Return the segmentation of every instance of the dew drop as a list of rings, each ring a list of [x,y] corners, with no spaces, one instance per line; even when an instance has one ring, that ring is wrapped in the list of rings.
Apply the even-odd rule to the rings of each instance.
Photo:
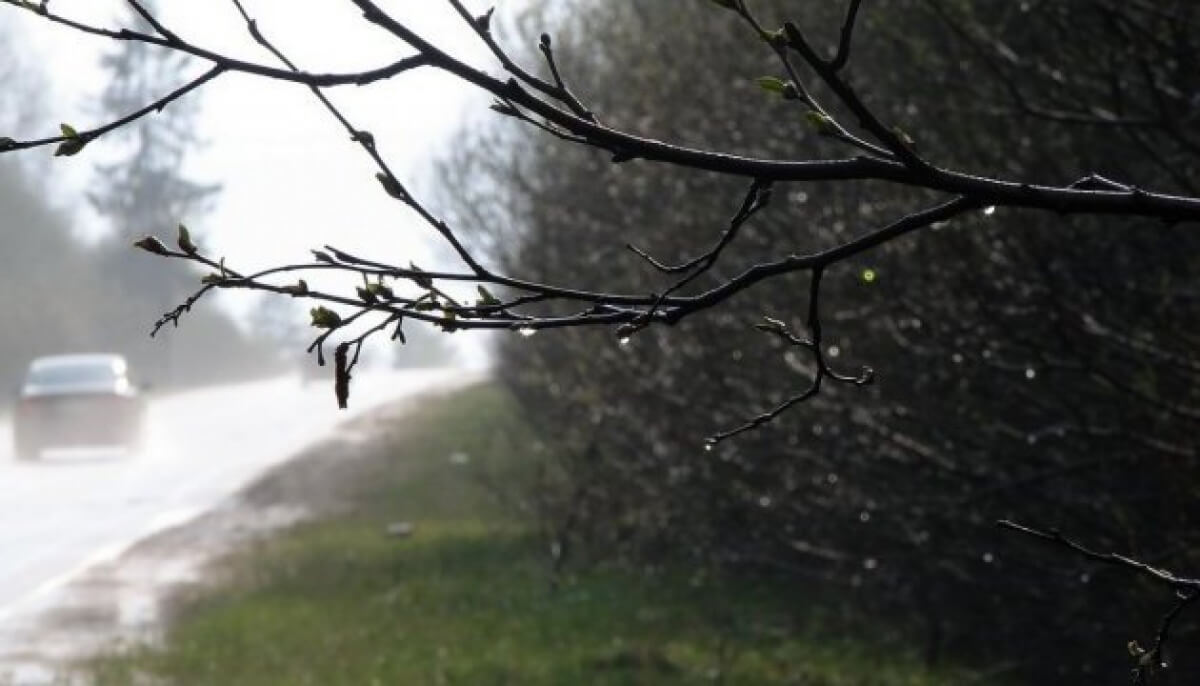
[[[877,278],[877,272],[873,269],[867,268],[862,271],[861,276],[862,280],[866,283],[873,283]]]
[[[840,348],[835,345],[828,347],[828,353],[829,357],[834,358],[839,357],[840,353]]]
[[[711,442],[705,442],[704,446],[704,450],[707,452],[711,452],[714,448],[714,444]]]
[[[993,204],[984,208],[982,212],[985,216],[989,216],[989,217],[994,215],[996,211],[996,208]]]
[[[982,557],[983,563],[991,564],[994,560],[994,555],[990,552],[985,552]]]
[[[758,501],[759,506],[763,508],[769,508],[772,503],[771,498],[767,496],[761,496]]]
[[[859,515],[860,522],[864,523],[868,523],[871,518],[871,514],[866,511],[862,511]]]
[[[878,565],[878,561],[874,558],[866,558],[863,562],[864,568],[868,570],[872,570],[876,569]]]
[[[1027,368],[1025,371],[1025,377],[1030,380],[1036,379],[1037,374],[1036,370],[1032,368]]]

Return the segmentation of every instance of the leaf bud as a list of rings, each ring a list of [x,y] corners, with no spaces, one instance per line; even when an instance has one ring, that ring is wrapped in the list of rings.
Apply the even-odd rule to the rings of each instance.
[[[342,322],[341,317],[334,311],[322,306],[318,306],[310,309],[311,325],[317,328],[321,328],[330,329],[338,327]]]
[[[190,233],[186,227],[182,223],[178,225],[177,244],[182,251],[190,255],[196,254],[198,249],[190,237]]]
[[[816,131],[821,135],[833,135],[837,133],[838,129],[834,120],[828,115],[822,112],[815,110],[810,110],[805,113],[805,118]]]
[[[166,246],[157,238],[153,236],[146,236],[132,243],[134,247],[144,250],[153,254],[166,256],[170,254]]]
[[[307,295],[309,291],[308,285],[304,279],[299,279],[296,284],[281,287],[281,291],[295,297]]]

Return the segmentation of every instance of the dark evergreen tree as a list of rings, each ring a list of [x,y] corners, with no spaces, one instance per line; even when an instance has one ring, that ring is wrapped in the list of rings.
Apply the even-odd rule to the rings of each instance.
[[[201,381],[215,370],[236,362],[240,368],[269,367],[276,358],[266,341],[253,344],[228,317],[210,307],[189,322],[190,337],[175,336],[169,331],[155,340],[143,335],[158,316],[176,305],[196,287],[198,275],[146,257],[129,249],[136,236],[167,231],[210,210],[220,185],[189,179],[185,172],[187,157],[201,142],[195,126],[200,102],[194,97],[180,99],[154,116],[113,133],[125,147],[120,158],[97,165],[89,196],[93,208],[110,222],[111,230],[97,247],[96,263],[107,276],[104,287],[110,290],[104,330],[98,337],[101,347],[117,347],[139,359],[146,374],[162,384],[186,384]],[[186,82],[192,65],[185,55],[135,41],[125,41],[103,56],[101,63],[108,76],[98,101],[101,119],[121,117]],[[120,24],[142,30],[150,28],[135,11],[130,9]],[[217,351],[247,353],[243,359]],[[144,2],[143,7],[155,12],[155,2]]]
[[[220,186],[186,179],[183,169],[188,153],[201,142],[194,127],[199,100],[184,98],[165,109],[155,117],[121,129],[114,134],[129,147],[128,154],[111,163],[98,165],[90,200],[95,209],[111,221],[114,237],[124,245],[138,236],[159,231],[176,223],[183,217],[194,216],[208,210]],[[135,110],[186,81],[190,61],[182,54],[135,41],[115,44],[114,50],[103,56],[101,63],[108,75],[99,103],[101,117],[119,117]],[[150,27],[130,9],[131,18],[121,23],[144,30]],[[145,2],[146,7],[153,11],[155,2]]]

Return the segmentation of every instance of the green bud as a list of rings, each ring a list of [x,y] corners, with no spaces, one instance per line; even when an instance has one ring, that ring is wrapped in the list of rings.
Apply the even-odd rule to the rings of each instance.
[[[782,95],[785,91],[788,83],[776,77],[770,76],[762,76],[755,79],[759,87],[766,91]]]
[[[810,110],[805,113],[805,118],[814,129],[821,135],[832,135],[838,133],[838,128],[834,120],[825,113],[814,110]]]
[[[788,40],[785,29],[781,28],[770,32],[765,31],[761,33],[763,40],[775,47],[786,47]]]
[[[499,305],[501,301],[492,294],[486,287],[481,284],[477,285],[477,290],[480,296],[479,304],[483,306],[490,306]]]
[[[191,239],[190,234],[185,225],[179,224],[178,228],[177,243],[178,247],[184,252],[190,255],[196,254],[198,249]]]
[[[282,287],[280,288],[283,292],[295,297],[307,295],[309,291],[308,285],[304,279],[299,279],[296,284]]]
[[[398,200],[408,202],[410,198],[408,194],[401,184],[393,177],[380,171],[376,177],[388,195]]]
[[[321,328],[330,329],[335,328],[342,323],[341,317],[335,312],[323,306],[318,306],[310,309],[311,325],[317,328]]]
[[[133,246],[157,255],[170,255],[169,251],[165,245],[157,238],[153,236],[146,236],[133,243]]]
[[[427,276],[421,275],[422,270],[410,261],[410,270],[417,273],[409,277],[419,286],[422,288],[429,289],[433,287],[433,282],[431,278]]]
[[[369,284],[366,289],[371,292],[376,298],[383,300],[390,300],[395,297],[392,289],[381,282]]]
[[[54,153],[55,157],[65,156],[66,157],[74,156],[84,149],[87,143],[83,138],[77,137],[73,137],[66,140],[59,144]]]

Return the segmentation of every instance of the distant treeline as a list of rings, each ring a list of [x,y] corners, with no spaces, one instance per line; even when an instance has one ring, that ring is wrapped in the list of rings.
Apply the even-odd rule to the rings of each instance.
[[[1070,533],[1100,549],[1126,552],[1190,575],[1200,570],[1200,233],[1194,227],[1027,212],[983,213],[883,247],[825,276],[827,356],[850,373],[869,363],[879,380],[868,388],[833,388],[760,430],[706,452],[703,437],[730,428],[805,387],[811,369],[753,325],[769,314],[803,332],[808,276],[777,280],[746,292],[733,308],[640,332],[625,347],[602,331],[565,330],[503,340],[496,368],[545,437],[543,481],[528,496],[567,565],[618,558],[652,569],[658,561],[687,559],[699,570],[778,575],[844,599],[854,613],[897,622],[931,661],[950,653],[1023,683],[1124,683],[1130,638],[1151,639],[1172,598],[1142,586],[1125,571],[1103,568],[997,530],[993,522],[1006,517]],[[911,136],[929,160],[1029,182],[1068,183],[1091,171],[1160,190],[1195,194],[1200,177],[1199,14],[1186,5],[1079,0],[1057,3],[984,3],[881,0],[865,4],[848,75],[872,106]],[[588,288],[617,284],[628,293],[660,292],[670,281],[624,248],[628,242],[671,264],[708,250],[738,206],[745,184],[636,161],[617,164],[591,149],[566,144],[507,120],[469,129],[446,164],[444,209],[455,227],[473,228],[511,272]],[[557,63],[577,94],[607,123],[651,137],[771,158],[842,157],[857,153],[813,133],[800,107],[763,91],[753,79],[780,72],[771,50],[713,3],[584,3],[548,18],[533,10],[510,28],[506,45],[527,47],[526,64],[538,64],[537,35],[552,29]],[[727,277],[763,260],[818,250],[930,204],[925,194],[869,183],[779,185],[772,206],[748,224],[714,270]],[[780,2],[754,2],[776,27],[786,16],[825,44],[835,44],[843,3]],[[1200,652],[1183,649],[1170,657],[1179,684],[1200,678]],[[1180,646],[1195,645],[1198,627],[1191,618],[1174,628]]]
[[[125,157],[94,169],[85,193],[64,194],[41,151],[0,157],[0,390],[0,405],[8,404],[31,358],[51,354],[94,351],[122,353],[129,358],[138,381],[163,388],[213,383],[277,372],[280,368],[277,345],[245,334],[226,313],[207,304],[192,311],[177,330],[165,330],[154,340],[148,335],[155,321],[199,286],[198,273],[133,249],[130,244],[139,234],[171,232],[176,223],[202,216],[219,187],[191,182],[182,174],[183,162],[196,143],[193,122],[197,103],[189,101],[167,110],[151,121],[109,135],[109,140],[125,142]],[[0,130],[15,137],[40,135],[59,121],[45,101],[45,78],[16,30],[0,24],[0,84],[12,106],[0,112]],[[187,64],[131,43],[118,45],[100,61],[109,77],[99,97],[91,96],[99,117],[125,115],[178,77]],[[106,227],[79,227],[80,205],[90,205]],[[87,165],[88,156],[73,159]]]
[[[15,159],[0,159],[0,323],[0,387],[15,390],[30,359],[41,355],[89,351],[111,351],[127,355],[140,379],[160,387],[193,385],[278,372],[277,351],[266,343],[253,341],[223,312],[210,306],[197,308],[184,320],[179,331],[165,330],[155,339],[149,338],[150,327],[163,312],[181,301],[199,282],[199,276],[131,249],[125,242],[107,238],[88,245],[74,236],[68,214],[51,208],[44,198],[45,191]]]

